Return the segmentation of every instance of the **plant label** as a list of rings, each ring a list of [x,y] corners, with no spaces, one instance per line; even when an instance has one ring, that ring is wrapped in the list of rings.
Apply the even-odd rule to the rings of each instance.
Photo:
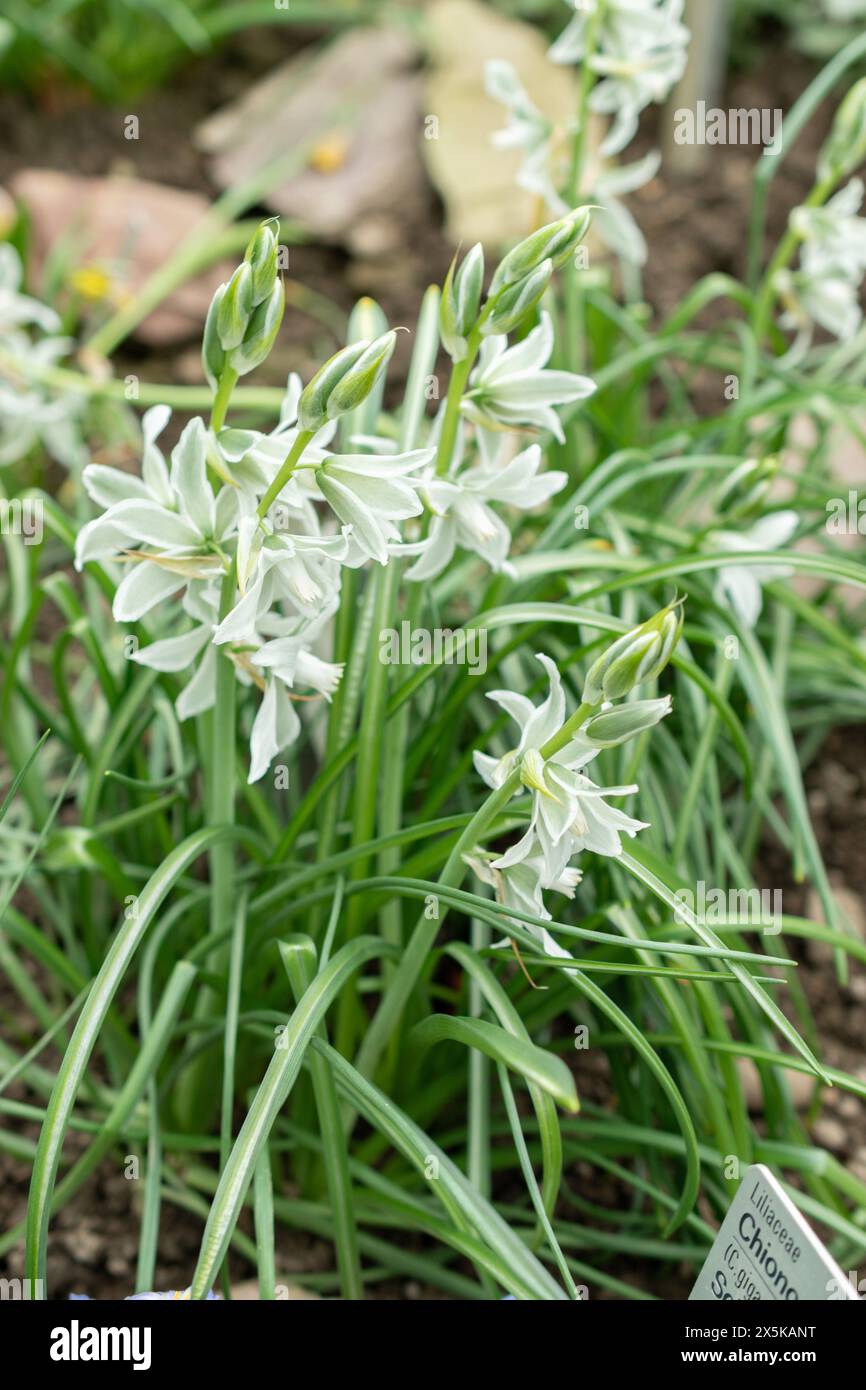
[[[855,1288],[804,1219],[773,1174],[765,1165],[749,1166],[692,1291],[688,1301],[814,1301],[859,1299]]]

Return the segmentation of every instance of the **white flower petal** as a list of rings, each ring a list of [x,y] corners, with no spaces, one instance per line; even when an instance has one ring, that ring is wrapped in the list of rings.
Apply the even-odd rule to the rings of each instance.
[[[136,622],[157,604],[175,593],[183,584],[182,577],[158,566],[142,561],[134,564],[122,580],[115,594],[112,611],[116,622]]]

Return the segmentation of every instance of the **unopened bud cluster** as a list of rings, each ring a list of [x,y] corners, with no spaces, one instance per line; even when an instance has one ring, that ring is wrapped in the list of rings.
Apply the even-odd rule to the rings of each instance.
[[[298,426],[304,431],[315,432],[329,421],[357,408],[369,395],[393,353],[396,341],[396,330],[391,330],[372,340],[363,340],[349,345],[332,356],[318,371],[301,394],[298,410]]]
[[[481,244],[474,245],[456,270],[456,256],[445,281],[440,308],[440,332],[444,347],[455,362],[463,360],[469,352],[468,339],[474,329],[485,335],[507,333],[516,328],[538,303],[547,288],[554,271],[568,261],[588,231],[591,218],[590,208],[581,207],[526,237],[506,255],[495,271],[483,311],[480,306],[485,263]]]
[[[717,492],[714,509],[719,513],[724,513],[729,520],[748,518],[760,511],[779,469],[779,458],[771,455],[757,459],[748,459],[733,469]]]
[[[837,110],[831,131],[820,153],[817,166],[819,178],[841,181],[857,169],[866,158],[866,76],[857,81],[849,91]]]
[[[632,689],[643,682],[656,678],[667,665],[681,634],[683,621],[681,601],[677,600],[660,611],[645,623],[620,637],[597,659],[588,672],[582,698],[583,703],[592,706],[622,698]]]
[[[275,222],[269,221],[261,224],[248,245],[243,260],[227,283],[219,287],[211,303],[204,331],[202,355],[206,375],[214,390],[225,372],[230,371],[237,376],[245,375],[259,365],[271,350],[281,323],[284,307],[284,289],[278,273],[279,246]]]

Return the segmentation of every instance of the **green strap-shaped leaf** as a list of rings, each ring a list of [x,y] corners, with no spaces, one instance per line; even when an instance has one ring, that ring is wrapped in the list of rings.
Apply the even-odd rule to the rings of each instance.
[[[530,1095],[537,1119],[542,1152],[542,1194],[545,1211],[551,1216],[559,1190],[562,1172],[562,1140],[555,1105],[549,1093],[527,1077]],[[514,1036],[529,1041],[529,1034],[517,1010],[494,974],[470,947],[462,942],[452,942],[445,947],[445,951],[460,963],[476,982],[489,1006],[505,1029]]]
[[[412,1042],[423,1048],[442,1041],[454,1041],[477,1049],[540,1087],[570,1113],[577,1113],[579,1105],[573,1076],[562,1059],[538,1047],[529,1040],[517,1037],[498,1025],[474,1018],[435,1014],[416,1025],[409,1035]]]
[[[631,853],[623,852],[618,860],[619,864],[642,882],[674,911],[678,920],[686,923],[702,941],[709,945],[719,945],[719,939],[712,930],[698,920],[685,903],[644,864],[641,848],[634,846]],[[729,969],[757,1003],[763,1012],[773,1025],[807,1061],[814,1072],[830,1085],[829,1078],[818,1060],[796,1030],[769,995],[745,968],[735,961],[730,961]]]
[[[304,993],[279,1040],[277,1048],[253,1100],[222,1173],[205,1228],[200,1255],[192,1283],[191,1298],[200,1299],[206,1296],[225,1255],[262,1147],[299,1074],[307,1047],[328,1008],[353,972],[369,960],[393,950],[387,943],[366,935],[344,945]]]
[[[511,1227],[477,1191],[444,1151],[382,1092],[332,1047],[317,1039],[313,1046],[327,1058],[339,1088],[351,1105],[372,1125],[388,1138],[416,1169],[428,1176],[435,1160],[436,1179],[429,1178],[431,1190],[447,1208],[456,1207],[497,1257],[498,1267],[494,1272],[508,1290],[518,1298],[547,1301],[566,1299],[565,1293]]]
[[[46,1291],[46,1242],[50,1207],[65,1135],[77,1092],[104,1020],[127,969],[155,914],[168,893],[192,862],[213,844],[237,833],[233,828],[220,826],[197,831],[177,846],[151,877],[140,895],[135,914],[125,918],[114,939],[90,991],[60,1066],[40,1134],[31,1180],[26,1221],[25,1269],[31,1287]]]

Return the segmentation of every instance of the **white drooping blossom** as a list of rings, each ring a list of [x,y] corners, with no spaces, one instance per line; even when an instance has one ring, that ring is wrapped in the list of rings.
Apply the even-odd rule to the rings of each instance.
[[[715,602],[730,607],[745,626],[753,628],[759,618],[763,604],[762,584],[771,580],[788,576],[793,572],[784,566],[755,564],[751,565],[723,566],[718,572],[714,592]],[[736,532],[723,530],[710,533],[709,541],[722,550],[743,553],[757,551],[775,550],[786,544],[796,530],[799,518],[793,510],[783,510],[766,515],[747,530]]]
[[[533,445],[503,464],[497,457],[464,470],[457,469],[446,478],[432,478],[424,484],[423,495],[432,514],[428,540],[415,548],[421,551],[418,561],[407,571],[406,578],[415,582],[433,578],[447,568],[458,545],[476,553],[495,571],[509,571],[507,559],[511,544],[511,533],[505,522],[490,506],[491,502],[502,503],[526,511],[542,505],[567,484],[567,474],[556,470],[538,473],[543,460],[539,445]]]
[[[106,509],[102,516],[82,527],[76,542],[76,566],[118,554],[132,564],[116,591],[113,606],[114,617],[121,622],[136,621],[193,579],[214,579],[226,568],[221,549],[237,531],[239,491],[226,485],[215,497],[207,475],[207,440],[203,422],[197,418],[188,423],[171,454],[170,469],[156,441],[171,416],[167,407],[154,406],[142,419],[144,445],[141,477],[104,465],[90,465],[84,470],[83,481],[90,498]]]
[[[799,269],[779,276],[779,288],[788,310],[781,320],[783,327],[798,329],[807,336],[815,323],[839,339],[848,339],[855,334],[861,323],[860,289],[866,269],[866,218],[858,216],[864,193],[863,181],[853,179],[820,208],[798,207],[791,215],[791,226],[801,240]]]
[[[394,522],[422,514],[423,508],[418,496],[421,480],[416,474],[433,460],[433,449],[421,449],[402,454],[377,458],[366,454],[329,456],[314,475],[317,487],[334,512],[352,531],[352,535],[364,555],[383,565],[388,563],[390,547],[400,541],[400,533]]]
[[[478,363],[468,380],[470,389],[464,399],[462,408],[467,417],[484,429],[532,428],[549,432],[562,443],[565,432],[554,407],[584,400],[596,391],[595,383],[589,378],[565,371],[545,369],[555,342],[550,315],[544,312],[538,325],[521,341],[509,347],[507,335],[491,335],[482,342]]]
[[[492,60],[485,67],[487,92],[506,106],[509,117],[507,126],[493,135],[492,143],[498,147],[523,150],[524,158],[517,176],[518,185],[541,198],[554,216],[562,216],[569,208],[559,191],[567,179],[567,140],[575,134],[573,124],[560,131],[534,106],[512,65],[502,60]],[[603,165],[582,184],[582,191],[594,209],[593,228],[596,235],[614,254],[635,265],[644,265],[647,255],[646,242],[634,218],[620,198],[648,184],[658,171],[662,156],[653,150],[639,161],[627,166]]]
[[[61,327],[61,322],[56,312],[36,299],[21,292],[23,270],[20,258],[14,247],[4,241],[0,246],[0,337],[5,336],[9,331],[22,326],[34,326],[47,333],[57,334]]]
[[[507,335],[534,307],[534,283],[562,265],[589,222],[579,209],[512,249],[499,269],[489,316],[470,326],[473,354],[481,337],[478,363],[459,406],[452,400],[449,432],[456,422],[457,446],[442,460],[444,413],[433,423],[427,446],[403,451],[391,440],[351,433],[340,454],[332,449],[338,417],[349,420],[380,379],[397,339],[395,330],[347,345],[324,364],[304,389],[290,376],[277,425],[268,433],[222,425],[233,383],[265,355],[279,324],[275,234],[267,222],[257,231],[242,265],[214,297],[204,333],[203,362],[214,396],[212,423],[191,419],[167,457],[159,442],[172,413],[163,405],[145,412],[140,476],[97,464],[83,470],[84,487],[102,514],[81,528],[76,545],[76,566],[112,561],[128,568],[115,593],[113,611],[119,622],[141,623],[145,640],[131,659],[166,675],[189,674],[175,704],[181,720],[213,708],[227,660],[241,683],[262,693],[250,737],[250,782],[262,778],[276,755],[298,739],[308,702],[329,701],[342,677],[342,665],[328,660],[333,620],[340,607],[343,569],[412,555],[411,579],[441,574],[458,545],[478,553],[495,571],[506,568],[511,537],[505,520],[494,507],[523,510],[539,507],[566,484],[564,473],[541,473],[541,446],[520,447],[516,435],[528,429],[564,436],[555,407],[583,399],[596,388],[590,379],[546,368],[554,340],[548,315],[519,343],[509,348]]]
[[[615,118],[600,150],[603,155],[618,154],[637,133],[640,114],[649,104],[663,102],[685,71],[689,32],[681,22],[684,0],[603,0],[600,14],[596,12],[600,0],[570,0],[576,14],[550,49],[551,60],[565,64],[587,63],[600,80],[590,93],[590,109]]]
[[[496,868],[506,869],[540,855],[544,866],[544,875],[551,883],[559,879],[572,857],[582,849],[610,857],[621,854],[620,834],[635,835],[647,825],[606,804],[608,797],[633,795],[639,790],[636,785],[600,788],[582,771],[598,754],[600,748],[579,733],[551,756],[543,757],[542,748],[561,731],[566,721],[565,696],[557,666],[544,654],[537,656],[549,678],[549,695],[538,708],[525,696],[508,691],[494,691],[488,696],[516,721],[522,733],[517,747],[500,759],[475,751],[474,758],[476,769],[490,788],[500,789],[512,772],[519,769],[521,784],[532,792],[532,808],[529,826],[524,836],[493,863]],[[666,704],[659,717],[668,712]]]
[[[557,217],[569,210],[557,187],[557,155],[564,131],[557,133],[554,123],[543,115],[528,95],[513,65],[503,60],[493,59],[485,64],[485,85],[488,95],[505,106],[508,114],[508,125],[492,134],[491,143],[498,148],[520,150],[523,154],[523,160],[517,175],[518,186],[541,198]]]
[[[594,217],[594,229],[612,252],[633,265],[641,266],[645,264],[648,253],[646,241],[636,221],[627,207],[621,200],[622,195],[634,192],[651,182],[659,170],[661,159],[659,151],[650,151],[647,155],[632,164],[603,167],[596,177],[589,197],[592,202],[598,204]]]
[[[557,878],[551,880],[547,877],[542,856],[532,856],[508,868],[496,868],[496,857],[488,852],[476,849],[472,854],[465,856],[465,862],[482,882],[493,888],[496,901],[503,906],[546,920],[552,920],[552,915],[546,907],[543,896],[544,891],[555,891],[572,900],[582,877],[581,870],[566,867]],[[560,945],[547,929],[534,923],[521,923],[521,926],[538,940],[543,951],[550,956],[561,958],[571,958],[571,953]]]
[[[249,782],[255,782],[266,773],[274,757],[294,742],[300,732],[301,722],[294,704],[296,698],[310,698],[296,695],[297,687],[312,689],[320,697],[330,700],[340,681],[343,665],[323,660],[311,649],[336,612],[337,596],[313,621],[272,618],[263,620],[262,627],[270,636],[250,657],[251,664],[264,682],[264,695],[251,732],[251,756]]]
[[[9,465],[25,457],[36,445],[44,448],[48,455],[72,471],[83,467],[88,455],[81,431],[81,423],[86,407],[86,397],[79,392],[51,390],[40,385],[41,373],[52,368],[75,348],[72,340],[61,335],[61,322],[54,310],[20,291],[24,272],[17,251],[7,243],[0,243],[0,352],[13,366],[4,374],[0,363],[0,466]]]
[[[194,665],[195,671],[175,702],[176,713],[181,722],[213,708],[216,689],[216,650],[212,642],[217,623],[219,607],[219,587],[202,580],[191,580],[182,599],[182,611],[193,620],[193,626],[176,635],[155,641],[133,651],[130,658],[136,663],[164,673],[179,673]]]

